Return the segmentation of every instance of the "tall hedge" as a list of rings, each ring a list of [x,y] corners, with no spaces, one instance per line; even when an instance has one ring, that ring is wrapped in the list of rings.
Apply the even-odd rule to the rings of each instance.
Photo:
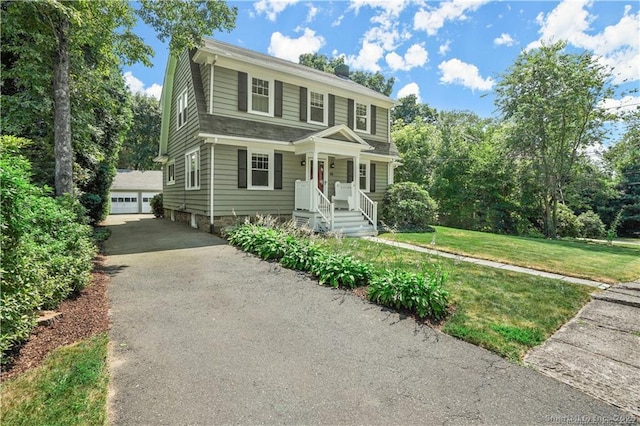
[[[396,228],[400,231],[433,231],[432,225],[436,222],[438,217],[437,210],[437,204],[430,196],[428,192],[419,185],[413,182],[400,182],[390,186],[384,196],[382,204],[380,219],[387,225]]]
[[[96,252],[91,236],[91,227],[82,223],[85,219],[85,211],[77,200],[68,196],[55,199],[50,196],[50,189],[37,187],[31,183],[31,164],[18,152],[29,142],[24,139],[8,136],[0,136],[0,246],[0,270],[2,277],[0,284],[0,351],[3,355],[14,346],[27,338],[35,322],[35,310],[54,308],[71,293],[85,287],[89,281],[93,258]]]

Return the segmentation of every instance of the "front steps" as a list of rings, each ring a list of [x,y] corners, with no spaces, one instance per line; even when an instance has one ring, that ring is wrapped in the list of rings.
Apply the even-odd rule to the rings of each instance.
[[[339,210],[334,210],[334,224],[332,232],[339,233],[349,237],[377,236],[377,232],[372,225],[364,216],[361,212],[357,211]],[[307,226],[321,232],[330,232],[329,224],[317,213],[305,211],[293,211],[293,217],[297,226]]]

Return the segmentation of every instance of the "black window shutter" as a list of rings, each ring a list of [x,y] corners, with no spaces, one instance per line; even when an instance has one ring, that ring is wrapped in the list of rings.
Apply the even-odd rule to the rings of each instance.
[[[247,112],[248,106],[248,85],[247,81],[248,77],[247,73],[242,72],[238,71],[238,110]]]
[[[353,99],[348,99],[347,121],[347,124],[349,128],[353,130],[354,128],[354,124],[355,104]]]
[[[276,80],[275,83],[275,100],[274,113],[275,117],[283,117],[283,82]]]
[[[375,163],[371,163],[370,166],[370,192],[375,192],[376,172],[376,165]]]
[[[247,150],[238,150],[238,188],[247,188]]]
[[[307,88],[303,87],[300,87],[299,96],[299,120],[302,121],[306,122],[307,120]]]
[[[283,178],[283,158],[282,153],[274,153],[274,189],[282,189],[283,187],[282,176]]]
[[[328,126],[330,127],[335,126],[335,95],[329,94],[328,107],[329,108],[328,113]]]
[[[370,119],[371,119],[370,129],[370,133],[373,135],[377,134],[376,133],[376,118],[377,108],[375,105],[371,105],[370,110],[371,108],[371,115]]]
[[[352,160],[348,160],[347,163],[347,183],[349,183],[353,182],[354,178],[354,163]]]

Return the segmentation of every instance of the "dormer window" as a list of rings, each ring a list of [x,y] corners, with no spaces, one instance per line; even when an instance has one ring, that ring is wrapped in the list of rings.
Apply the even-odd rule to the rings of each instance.
[[[368,105],[356,102],[355,105],[355,122],[354,126],[355,130],[365,132],[369,132],[369,110]]]
[[[272,115],[272,107],[273,103],[272,98],[272,81],[268,80],[263,80],[259,78],[253,77],[250,80],[251,87],[250,106],[250,111],[256,113]]]

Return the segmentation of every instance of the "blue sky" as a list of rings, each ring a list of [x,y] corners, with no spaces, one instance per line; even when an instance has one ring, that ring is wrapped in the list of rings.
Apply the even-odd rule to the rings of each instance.
[[[607,101],[607,107],[616,109],[640,104],[640,94],[623,95],[621,91],[640,88],[640,4],[637,0],[619,1],[596,1],[576,0],[554,1],[501,1],[467,0],[425,1],[399,0],[306,1],[289,0],[277,1],[261,0],[256,2],[227,2],[238,9],[236,29],[228,33],[214,33],[214,38],[246,48],[297,62],[298,54],[319,52],[330,57],[344,55],[352,70],[377,71],[396,79],[392,97],[397,98],[413,93],[423,102],[440,110],[470,110],[483,117],[496,116],[492,93],[496,83],[522,50],[537,46],[543,40],[568,40],[570,49],[591,51],[605,64],[613,68],[613,82],[620,85],[620,94]],[[137,65],[123,69],[131,91],[140,91],[159,97],[168,55],[167,46],[157,40],[153,31],[141,25],[136,30],[156,52],[152,68]]]

